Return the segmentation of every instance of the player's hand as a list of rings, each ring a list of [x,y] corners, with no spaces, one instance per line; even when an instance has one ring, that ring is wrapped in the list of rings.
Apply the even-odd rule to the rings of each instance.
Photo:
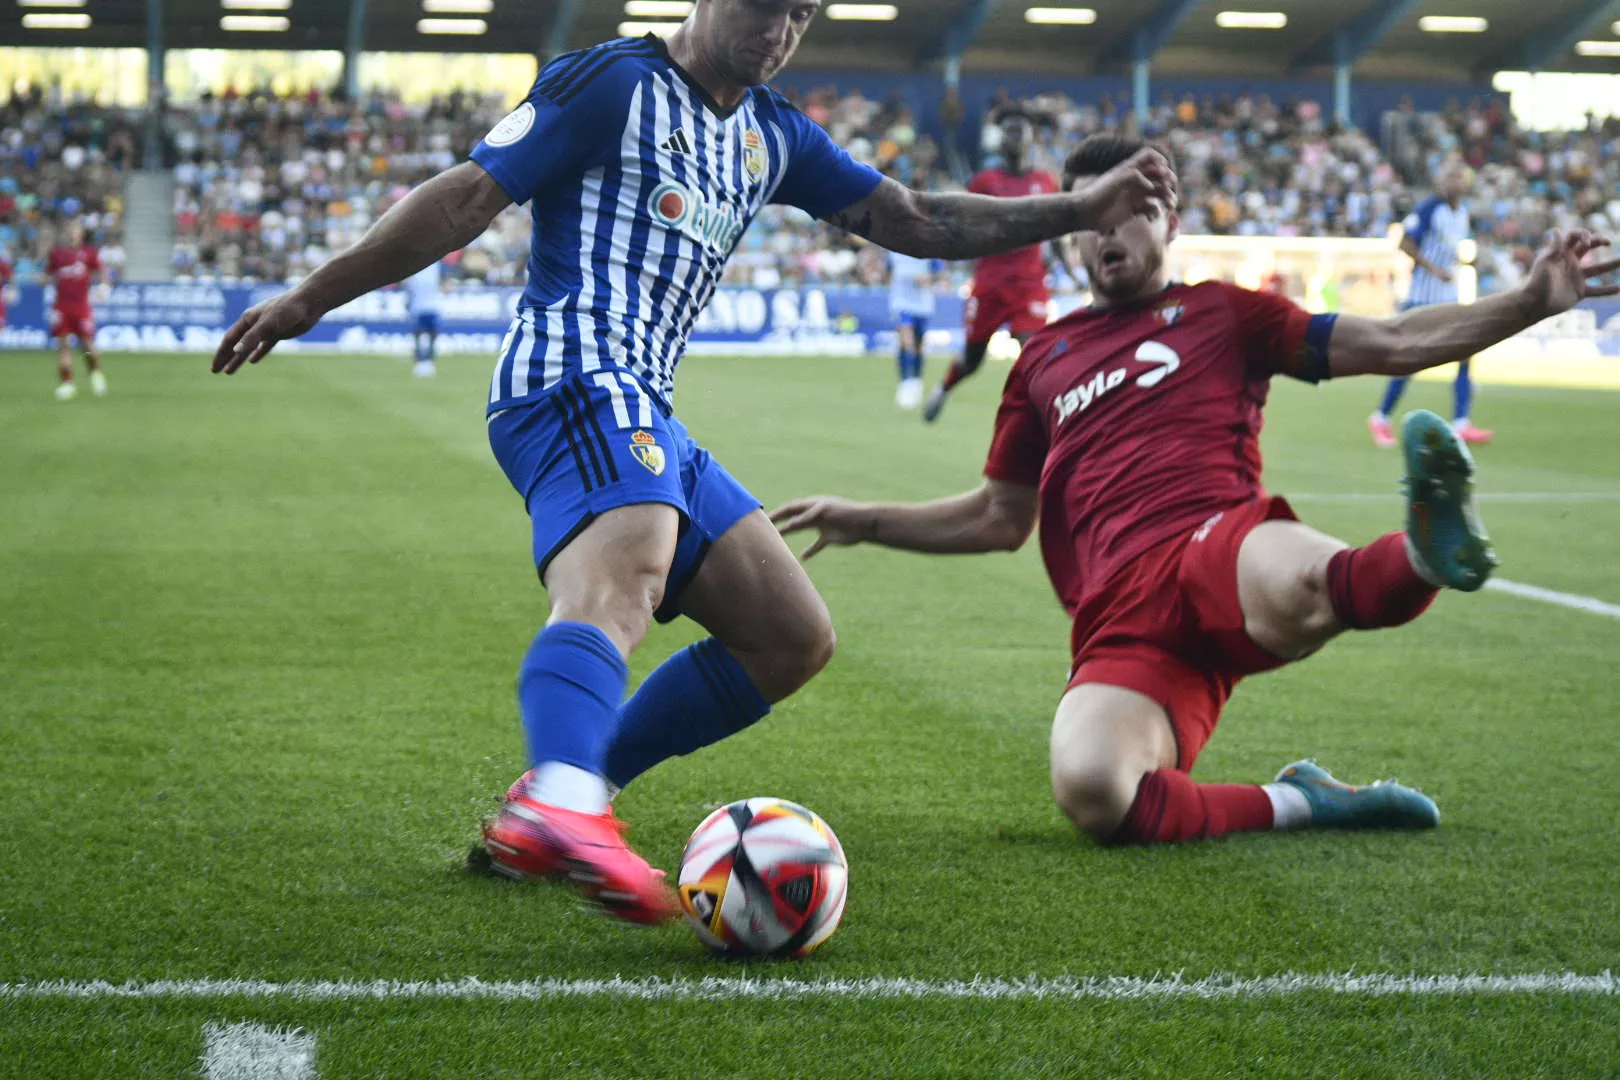
[[[1441,282],[1450,283],[1453,281],[1453,275],[1451,271],[1439,268],[1434,268],[1433,273]]]
[[[1587,258],[1594,252],[1609,245],[1609,239],[1583,230],[1574,230],[1567,234],[1554,231],[1548,243],[1538,255],[1523,286],[1540,319],[1570,310],[1583,299],[1620,295],[1620,284],[1593,284],[1587,279],[1604,277],[1620,271],[1620,258],[1591,263]]]
[[[871,539],[875,533],[875,519],[871,506],[832,496],[813,496],[792,501],[771,512],[770,519],[784,536],[808,529],[818,529],[820,534],[800,554],[800,560],[807,560],[830,545],[850,545]]]
[[[1169,162],[1157,149],[1145,148],[1095,179],[1074,188],[1073,195],[1078,202],[1081,222],[1079,231],[1105,232],[1123,224],[1155,203],[1162,212],[1174,211],[1178,202],[1177,178]]]
[[[233,374],[245,364],[259,362],[280,341],[300,336],[313,328],[319,320],[321,313],[314,310],[293,290],[275,297],[246,311],[227,332],[213,357],[211,368],[214,373]]]

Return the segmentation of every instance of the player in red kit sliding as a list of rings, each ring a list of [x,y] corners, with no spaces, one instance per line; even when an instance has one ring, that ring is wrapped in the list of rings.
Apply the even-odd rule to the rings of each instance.
[[[91,285],[104,280],[104,270],[96,248],[86,242],[82,226],[76,222],[67,227],[66,243],[50,250],[46,268],[56,288],[51,333],[58,343],[58,372],[60,381],[56,391],[57,400],[71,400],[77,394],[69,339],[78,339],[89,372],[92,392],[99,397],[107,392],[107,383],[94,342],[95,328],[90,296]]]
[[[1051,730],[1051,779],[1057,803],[1080,830],[1105,843],[1151,843],[1201,839],[1235,831],[1299,827],[1432,827],[1439,811],[1423,794],[1392,782],[1352,788],[1307,760],[1285,767],[1272,784],[1200,784],[1188,775],[1238,680],[1307,657],[1344,630],[1397,626],[1419,617],[1442,586],[1468,591],[1482,587],[1496,561],[1472,507],[1472,460],[1452,428],[1431,412],[1412,413],[1404,423],[1407,527],[1356,549],[1300,523],[1286,501],[1263,490],[1258,438],[1270,378],[1280,374],[1310,382],[1356,374],[1402,376],[1467,357],[1591,296],[1616,295],[1620,287],[1587,282],[1618,269],[1620,261],[1584,264],[1607,240],[1584,232],[1555,234],[1520,287],[1467,306],[1432,304],[1387,319],[1309,314],[1283,297],[1212,281],[1193,286],[1169,283],[1163,257],[1178,223],[1172,207],[1160,205],[1111,230],[1080,234],[1080,248],[1097,300],[1033,336],[1006,381],[982,487],[952,498],[920,504],[865,504],[829,497],[797,500],[772,514],[782,531],[820,530],[805,558],[831,544],[875,543],[914,551],[958,553],[1017,549],[1039,523],[1043,558],[1053,587],[1073,619],[1071,676]],[[1133,140],[1102,136],[1087,139],[1065,165],[1065,184],[1096,175],[1142,147]]]
[[[1045,282],[1046,266],[1042,245],[1033,245],[1000,255],[981,258],[975,265],[971,294],[966,305],[965,349],[924,403],[922,415],[926,422],[933,423],[942,411],[949,393],[964,379],[976,372],[982,364],[994,332],[1005,326],[1021,344],[1047,323],[1049,295]],[[1017,197],[1058,191],[1057,179],[1043,170],[1027,168],[1025,159],[1032,132],[1030,120],[1020,111],[1008,111],[1000,117],[1002,167],[982,170],[969,181],[969,192],[997,197]],[[1054,258],[1073,280],[1075,276],[1056,241],[1050,246]]]

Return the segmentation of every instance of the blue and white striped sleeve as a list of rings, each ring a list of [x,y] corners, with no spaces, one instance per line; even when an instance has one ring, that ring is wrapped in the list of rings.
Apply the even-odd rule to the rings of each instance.
[[[627,104],[626,82],[613,72],[572,73],[561,59],[542,71],[526,100],[504,118],[475,147],[470,157],[494,178],[515,203],[522,204],[556,184],[575,179],[617,147],[617,134],[624,126]]]
[[[848,207],[872,193],[884,178],[876,169],[856,161],[818,125],[797,109],[788,106],[780,111],[786,133],[790,156],[785,176],[770,201],[799,207],[815,218],[824,218]]]
[[[1438,196],[1432,195],[1423,200],[1403,221],[1404,234],[1420,245],[1426,240],[1430,233],[1435,212],[1441,202]]]

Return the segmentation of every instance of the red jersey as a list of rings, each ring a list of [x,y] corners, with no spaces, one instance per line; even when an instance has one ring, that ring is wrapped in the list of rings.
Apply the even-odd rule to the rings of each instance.
[[[56,289],[55,310],[88,317],[90,310],[90,290],[93,272],[102,267],[97,250],[88,244],[77,247],[58,246],[48,254],[47,271],[53,279]]]
[[[4,259],[0,259],[0,327],[4,322],[4,317],[7,311],[4,291],[6,287],[12,280],[12,270],[9,264]]]
[[[1011,252],[980,258],[975,266],[975,279],[978,284],[995,286],[1044,281],[1045,265],[1041,245],[1037,244]],[[997,168],[983,170],[974,176],[967,187],[969,192],[998,197],[1017,197],[1055,193],[1059,190],[1057,182],[1047,171],[1035,170],[1015,174]]]
[[[1270,378],[1304,356],[1307,370],[1323,372],[1333,316],[1312,316],[1285,298],[1216,281],[1193,286],[1173,285],[1153,298],[1127,307],[1081,309],[1041,329],[1029,341],[1007,379],[985,473],[991,479],[1038,487],[1042,555],[1057,596],[1073,615],[1134,558],[1174,536],[1186,534],[1214,515],[1262,495],[1259,437]]]

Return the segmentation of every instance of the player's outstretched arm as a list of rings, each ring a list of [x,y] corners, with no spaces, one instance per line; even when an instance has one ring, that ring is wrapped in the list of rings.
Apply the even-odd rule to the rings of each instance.
[[[1589,255],[1609,245],[1609,239],[1579,230],[1566,235],[1555,232],[1537,258],[1529,275],[1515,288],[1468,305],[1449,304],[1422,306],[1384,320],[1342,314],[1335,323],[1328,348],[1328,366],[1333,375],[1373,374],[1399,376],[1466,359],[1554,315],[1570,310],[1584,298],[1620,295],[1620,285],[1591,282],[1620,271],[1620,258],[1597,263],[1588,262]]]
[[[1109,229],[1124,223],[1153,201],[1172,208],[1176,203],[1176,179],[1168,161],[1155,150],[1145,149],[1091,182],[1064,194],[1003,198],[965,193],[921,193],[887,178],[866,197],[840,211],[827,215],[825,221],[891,250],[919,257],[958,260],[1002,253],[1080,231]]]
[[[469,161],[448,170],[416,188],[380,218],[354,246],[323,264],[297,287],[245,312],[226,334],[212,360],[212,371],[230,374],[263,358],[278,342],[306,333],[328,312],[372,290],[400,281],[476,239],[512,200],[498,182],[478,164]]]
[[[770,517],[784,535],[810,529],[818,530],[818,536],[800,555],[807,560],[828,546],[873,543],[897,549],[938,554],[966,554],[1018,550],[1034,529],[1037,513],[1037,488],[987,479],[979,489],[948,498],[922,503],[863,503],[832,496],[816,496],[794,500],[774,510]]]

